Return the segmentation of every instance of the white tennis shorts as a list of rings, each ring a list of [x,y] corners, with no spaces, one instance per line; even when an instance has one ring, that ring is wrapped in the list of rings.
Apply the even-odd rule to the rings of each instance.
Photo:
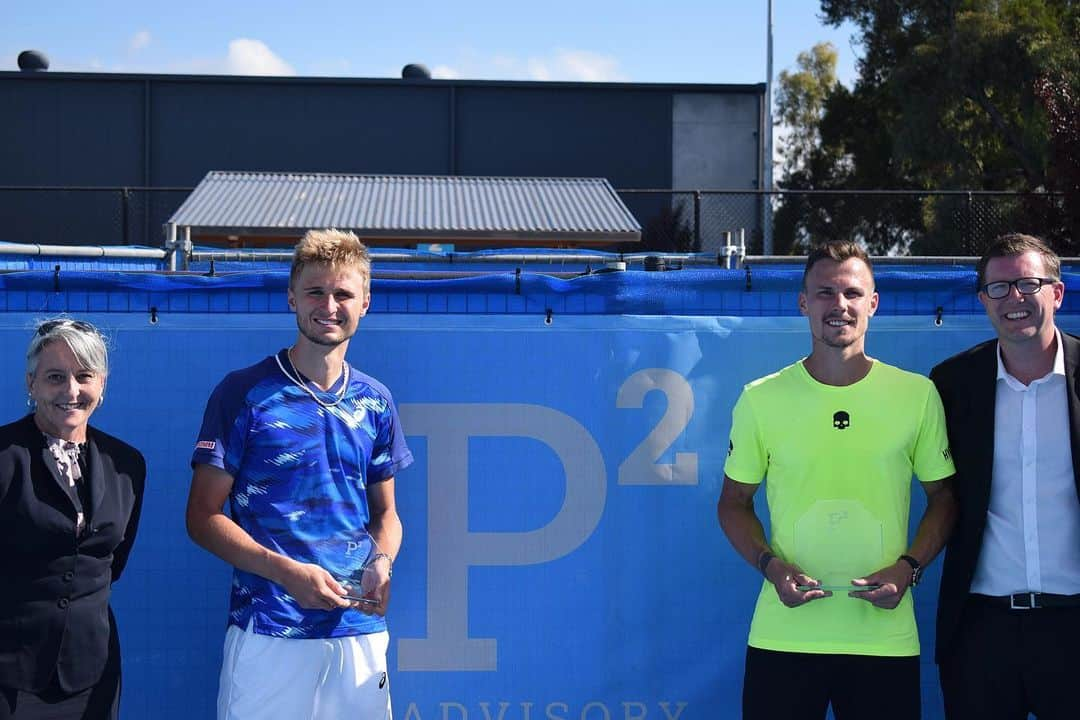
[[[330,639],[289,639],[261,635],[229,625],[225,639],[217,708],[217,720],[391,720],[390,688],[386,670],[388,632]]]

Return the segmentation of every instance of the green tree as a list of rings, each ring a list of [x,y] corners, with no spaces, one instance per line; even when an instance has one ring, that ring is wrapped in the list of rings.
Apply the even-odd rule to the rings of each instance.
[[[1063,223],[1070,231],[1070,237],[1075,241],[1080,240],[1080,96],[1064,77],[1043,76],[1037,83],[1036,91],[1046,110],[1050,126],[1051,156],[1049,171],[1052,185],[1060,189],[1064,194]]]
[[[776,122],[783,130],[780,152],[784,159],[783,178],[793,177],[804,170],[815,150],[821,146],[819,127],[825,108],[826,100],[837,86],[836,66],[838,57],[836,49],[830,42],[815,44],[809,51],[800,52],[796,60],[797,71],[791,72],[784,70],[779,74],[776,95]]]
[[[824,168],[838,166],[841,160],[822,144],[820,129],[828,98],[838,89],[836,67],[838,58],[836,48],[830,43],[820,43],[796,56],[796,71],[779,73],[776,94],[776,122],[780,130],[779,152],[783,160],[779,186],[791,192],[780,197],[774,217],[773,234],[773,251],[777,254],[799,253],[805,250],[811,239],[823,239],[831,226],[820,195],[812,197],[800,192],[813,188],[815,180],[822,181]]]
[[[1046,77],[1058,78],[1075,102],[1080,81],[1080,4],[1063,0],[822,0],[822,13],[828,23],[854,22],[862,52],[856,84],[850,91],[841,86],[827,96],[819,127],[821,143],[804,166],[807,186],[818,188],[941,190],[1065,191],[1062,172],[1055,171],[1046,101],[1036,90]],[[905,248],[914,252],[973,253],[993,234],[1009,225],[1047,235],[1063,251],[1073,251],[1077,227],[1070,228],[1066,213],[1047,212],[1043,199],[1015,203],[1013,208],[999,207],[997,219],[975,218],[970,201],[928,196],[924,199],[885,203],[863,210],[863,238],[874,252]]]
[[[856,186],[851,152],[853,148],[880,148],[886,139],[878,128],[860,124],[862,97],[854,96],[838,83],[836,75],[837,53],[831,43],[822,43],[798,55],[795,72],[781,72],[777,87],[777,114],[782,130],[781,154],[784,159],[780,186],[787,191],[780,199],[774,219],[774,252],[779,254],[804,252],[811,241],[854,237],[862,240],[877,253],[905,247],[910,243],[910,219],[918,217],[918,204],[910,197],[851,195],[828,191],[845,190]],[[863,179],[862,189],[874,189],[895,185],[895,179],[875,179]],[[845,142],[822,141],[837,136],[843,137]],[[839,118],[847,123],[841,130],[836,123]]]

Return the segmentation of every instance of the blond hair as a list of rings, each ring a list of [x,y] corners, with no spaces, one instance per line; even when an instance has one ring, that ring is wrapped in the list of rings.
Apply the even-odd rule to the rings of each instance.
[[[354,269],[360,272],[363,277],[363,288],[365,295],[370,293],[371,260],[368,249],[353,232],[334,229],[308,230],[294,249],[289,284],[292,288],[299,276],[308,265],[326,265],[335,270]]]

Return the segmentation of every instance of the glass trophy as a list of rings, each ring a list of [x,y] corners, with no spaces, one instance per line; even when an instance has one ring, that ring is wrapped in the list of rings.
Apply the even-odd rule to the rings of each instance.
[[[793,536],[794,554],[793,560],[805,573],[819,582],[823,590],[839,591],[868,590],[873,587],[859,587],[851,584],[851,580],[873,573],[885,565],[883,550],[883,530],[881,522],[856,500],[823,500],[815,502],[795,523]]]
[[[373,595],[378,583],[377,574],[374,567],[374,561],[379,550],[373,538],[364,529],[349,533],[344,533],[319,543],[318,554],[318,561],[346,590],[344,598],[357,603],[364,607],[374,608],[380,605],[381,600]]]

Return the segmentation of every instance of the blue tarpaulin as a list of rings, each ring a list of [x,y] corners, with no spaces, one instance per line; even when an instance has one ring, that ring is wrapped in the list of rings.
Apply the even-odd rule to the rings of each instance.
[[[728,545],[714,519],[732,407],[744,383],[798,360],[809,351],[809,334],[796,306],[801,267],[598,273],[567,279],[511,271],[454,280],[374,280],[372,307],[350,347],[348,360],[392,389],[417,463],[396,478],[406,540],[395,570],[391,611],[390,672],[397,720],[653,720],[738,718],[746,634],[761,579]],[[295,340],[296,324],[285,302],[286,270],[280,268],[209,276],[71,270],[0,274],[0,337],[8,420],[26,413],[23,353],[36,320],[62,312],[96,323],[110,336],[113,363],[104,405],[92,422],[142,449],[149,463],[145,509],[135,549],[114,598],[124,652],[124,718],[212,718],[225,624],[230,569],[188,540],[183,521],[195,437],[208,393],[228,371],[255,363]],[[921,373],[951,354],[993,335],[975,296],[972,268],[879,268],[880,311],[871,322],[867,351],[879,359]],[[923,654],[924,718],[942,718],[931,645],[940,560],[915,591]],[[1070,273],[1060,325],[1080,330],[1080,316],[1072,299],[1077,277]],[[916,486],[913,527],[924,506]]]

